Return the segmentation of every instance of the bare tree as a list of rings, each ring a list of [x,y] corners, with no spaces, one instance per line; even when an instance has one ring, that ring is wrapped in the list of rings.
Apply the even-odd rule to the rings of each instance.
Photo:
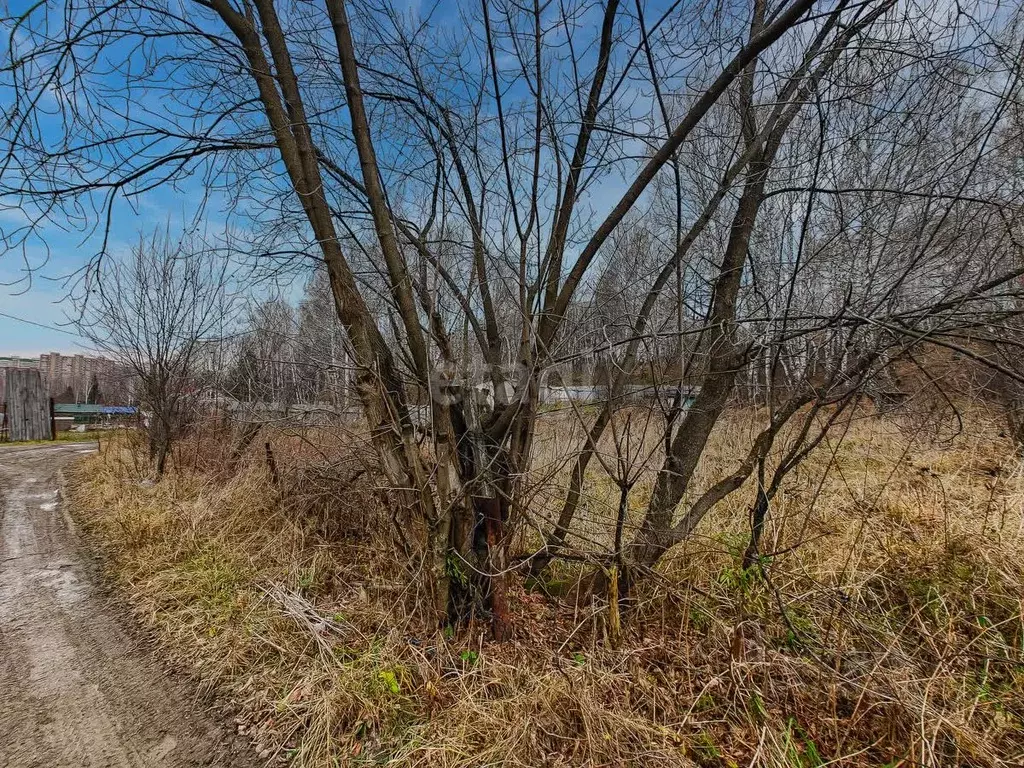
[[[137,380],[140,406],[145,416],[150,458],[157,476],[162,476],[174,442],[195,423],[199,404],[206,391],[206,375],[212,371],[204,359],[211,345],[231,322],[233,300],[230,290],[229,262],[206,249],[194,238],[174,238],[167,229],[143,236],[124,258],[108,257],[90,278],[78,322],[79,332]]]

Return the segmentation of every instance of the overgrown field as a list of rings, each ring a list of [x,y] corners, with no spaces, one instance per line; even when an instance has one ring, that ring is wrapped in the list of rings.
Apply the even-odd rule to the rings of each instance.
[[[488,641],[486,627],[427,629],[411,618],[415,579],[392,558],[394,535],[390,515],[361,463],[360,450],[330,431],[272,434],[276,484],[261,440],[229,471],[225,446],[209,434],[183,448],[169,476],[156,485],[144,481],[146,466],[126,441],[108,444],[71,471],[71,511],[104,554],[111,575],[178,662],[240,707],[240,722],[265,757],[304,766],[377,765],[427,766],[674,766],[1015,766],[1024,764],[1024,465],[985,414],[973,413],[962,430],[860,413],[791,475],[772,507],[763,572],[741,570],[752,490],[746,487],[712,510],[695,537],[673,551],[624,617],[625,643],[609,648],[603,602],[567,587],[556,597],[526,590],[517,574],[510,592],[516,639],[500,644]],[[707,462],[733,461],[730,435],[747,427],[748,414],[736,414],[717,434]],[[539,509],[558,496],[559,473],[543,469],[551,487],[536,496]],[[596,497],[580,524],[599,536],[601,499]],[[571,585],[581,566],[556,563],[555,581]],[[516,541],[517,552],[536,544],[528,533]]]

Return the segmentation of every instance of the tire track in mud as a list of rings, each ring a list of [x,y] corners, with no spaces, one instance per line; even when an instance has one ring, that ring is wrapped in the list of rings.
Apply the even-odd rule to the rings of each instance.
[[[97,585],[62,514],[57,492],[59,467],[92,448],[76,445],[0,449],[0,742],[0,768],[183,768],[197,766],[240,768],[256,765],[248,746],[206,712],[194,706],[188,687],[166,675],[156,658],[135,643]]]

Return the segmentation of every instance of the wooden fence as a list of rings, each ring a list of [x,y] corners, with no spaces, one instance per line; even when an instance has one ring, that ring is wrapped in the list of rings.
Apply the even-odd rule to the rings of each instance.
[[[43,385],[39,370],[32,369],[8,369],[6,378],[5,409],[7,437],[10,441],[49,440],[54,438],[53,430],[52,404]]]

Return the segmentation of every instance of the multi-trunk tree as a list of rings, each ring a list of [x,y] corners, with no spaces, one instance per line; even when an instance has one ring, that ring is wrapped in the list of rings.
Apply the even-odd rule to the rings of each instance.
[[[510,532],[530,523],[546,542],[533,559],[536,570],[565,551],[595,461],[632,489],[632,474],[602,454],[609,441],[631,456],[616,420],[629,384],[651,383],[658,419],[648,422],[658,449],[645,456],[654,489],[638,520],[615,518],[613,544],[586,553],[602,574],[613,563],[626,590],[699,525],[716,503],[756,476],[753,547],[778,483],[852,401],[921,345],[942,343],[1015,315],[1019,279],[1018,192],[1001,182],[993,160],[1020,103],[1020,22],[1018,9],[959,5],[956,13],[887,0],[680,3],[606,2],[438,4],[420,13],[347,0],[135,0],[111,3],[71,0],[61,14],[40,4],[7,21],[12,41],[5,77],[3,196],[32,212],[24,229],[4,233],[11,248],[26,245],[42,223],[69,215],[89,224],[153,188],[198,180],[245,225],[256,261],[274,266],[311,256],[322,265],[353,359],[353,380],[387,487],[419,544],[409,566],[422,577],[426,614],[441,618],[486,603],[503,633],[501,584]],[[596,410],[572,410],[581,422],[555,462],[537,460],[538,426],[545,378],[582,357],[601,369],[606,401]],[[739,394],[762,404],[763,424],[736,451],[734,468],[696,483],[711,434]],[[540,463],[565,465],[569,478],[552,516],[538,510],[533,485]],[[576,320],[588,304],[608,320],[581,345]],[[418,437],[414,416],[427,406],[430,446]]]

